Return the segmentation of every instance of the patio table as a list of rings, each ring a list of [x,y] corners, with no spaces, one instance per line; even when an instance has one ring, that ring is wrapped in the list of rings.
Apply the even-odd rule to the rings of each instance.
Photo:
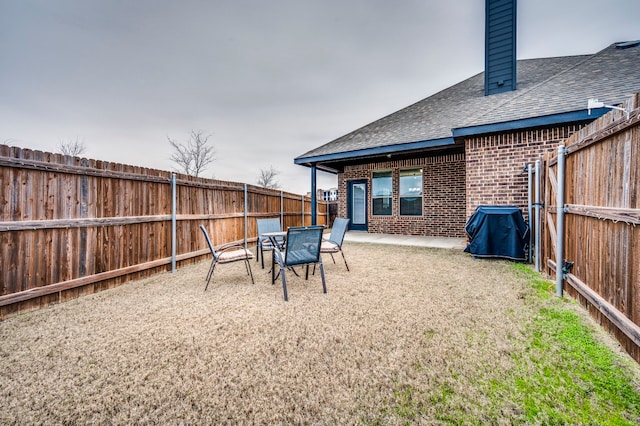
[[[282,251],[286,245],[287,231],[275,231],[273,232],[269,232],[261,234],[269,239],[273,246],[278,248],[278,250]],[[277,276],[274,271],[275,257],[275,252],[276,251],[272,250],[272,265],[270,270],[272,277],[272,284],[274,284],[280,273],[279,271]],[[299,276],[298,272],[292,267],[287,268],[292,271],[296,276]],[[314,270],[315,272],[315,265]]]
[[[286,245],[286,241],[287,231],[277,231],[273,232],[262,233],[262,236],[266,236],[270,241],[273,246],[278,248],[278,250],[282,251]],[[272,284],[274,284],[279,275],[280,271],[276,277],[275,272],[275,267],[274,269],[275,261],[275,250],[272,250],[272,263],[271,267],[270,272],[272,276]],[[296,270],[292,271],[297,275]]]
[[[262,236],[266,236],[274,246],[281,250],[284,248],[286,241],[287,231],[274,231],[276,232],[271,232],[263,233]]]

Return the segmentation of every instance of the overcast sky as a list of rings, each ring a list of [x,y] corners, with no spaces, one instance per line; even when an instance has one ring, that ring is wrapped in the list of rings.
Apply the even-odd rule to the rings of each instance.
[[[302,194],[310,190],[310,169],[292,164],[295,157],[484,70],[484,0],[262,0],[0,0],[0,143],[54,152],[62,141],[84,140],[89,158],[171,170],[169,138],[184,142],[193,129],[210,135],[217,157],[204,176],[255,184],[259,171],[272,166],[282,172],[277,178],[284,190]],[[617,41],[640,39],[640,0],[519,0],[518,5],[518,59],[594,53]],[[318,172],[318,187],[336,186],[336,176]]]

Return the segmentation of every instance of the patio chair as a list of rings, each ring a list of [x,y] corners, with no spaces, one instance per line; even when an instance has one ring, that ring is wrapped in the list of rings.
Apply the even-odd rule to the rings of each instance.
[[[270,239],[263,235],[265,233],[282,231],[281,230],[280,220],[276,218],[272,218],[268,219],[257,219],[257,226],[258,238],[256,250],[257,254],[256,261],[261,260],[261,266],[264,270],[264,251],[269,251],[273,249],[273,245]],[[281,237],[275,240],[280,244],[284,241]]]
[[[205,291],[207,290],[209,283],[213,276],[215,268],[217,264],[226,264],[240,261],[244,261],[248,275],[250,275],[252,283],[255,283],[252,273],[249,260],[254,257],[250,250],[245,249],[243,245],[235,243],[222,246],[219,252],[215,250],[206,229],[203,225],[199,225],[203,233],[213,258],[206,279]]]
[[[342,246],[349,222],[349,219],[339,218],[335,218],[329,238],[322,241],[321,249],[321,253],[329,253],[331,256],[334,263],[336,263],[332,253],[340,252],[344,260],[347,271],[349,271],[349,268],[346,259],[342,250]]]
[[[323,289],[323,293],[327,293],[324,271],[320,250],[323,228],[322,226],[311,226],[307,227],[292,227],[288,229],[284,250],[284,252],[278,247],[273,247],[273,250],[275,263],[272,269],[272,285],[275,280],[275,266],[278,265],[282,281],[284,296],[284,300],[288,302],[288,297],[286,283],[286,270],[291,269],[295,266],[306,266],[306,274],[305,279],[308,280],[309,272],[309,264],[318,265],[320,270]]]

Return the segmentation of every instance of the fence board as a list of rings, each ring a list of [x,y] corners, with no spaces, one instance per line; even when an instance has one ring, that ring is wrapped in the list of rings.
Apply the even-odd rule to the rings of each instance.
[[[630,120],[624,120],[624,114],[616,111],[606,115],[585,127],[564,142],[567,147],[564,208],[566,212],[564,258],[574,263],[573,271],[565,276],[569,295],[576,297],[603,326],[613,333],[632,356],[640,363],[640,335],[637,331],[640,320],[640,242],[640,233],[637,226],[640,222],[638,171],[640,167],[640,109],[633,109]],[[546,157],[547,173],[550,177],[551,188],[545,188],[546,225],[545,230],[545,241],[553,244],[543,247],[545,264],[555,264],[553,213],[556,208],[555,159]],[[637,108],[639,97],[637,95],[626,104],[630,108]],[[636,327],[630,331],[629,322]]]
[[[588,302],[605,316],[624,334],[636,345],[640,347],[640,327],[629,319],[624,313],[619,311],[613,307],[596,292],[573,274],[567,274],[567,280],[581,296],[588,300]],[[555,269],[555,263],[550,260],[550,266]]]
[[[172,193],[170,172],[95,160],[90,160],[0,145],[0,255],[0,319],[21,311],[48,305],[115,286],[127,281],[165,270],[170,267]],[[251,242],[257,239],[256,219],[262,217],[283,217],[283,227],[297,226],[310,221],[310,199],[298,195],[237,183],[178,175],[177,182],[176,252],[178,264],[195,262],[209,254],[198,227],[201,223],[209,228],[215,245],[243,241],[245,237]],[[326,203],[318,202],[318,223],[327,224],[329,210]],[[247,190],[247,211],[245,211],[245,186]]]

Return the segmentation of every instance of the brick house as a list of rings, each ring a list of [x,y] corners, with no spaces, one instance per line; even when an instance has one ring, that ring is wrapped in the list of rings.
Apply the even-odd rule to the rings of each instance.
[[[587,109],[588,98],[596,98],[609,105],[618,105],[640,90],[640,41],[615,43],[594,54],[551,58],[516,60],[515,45],[516,0],[486,0],[486,16],[485,71],[295,158],[294,162],[311,168],[313,187],[317,169],[337,174],[339,199],[338,216],[351,218],[351,229],[379,233],[463,237],[466,220],[478,205],[518,205],[526,214],[527,198],[527,176],[521,172],[525,164],[534,162],[583,126],[608,112],[607,108]]]

